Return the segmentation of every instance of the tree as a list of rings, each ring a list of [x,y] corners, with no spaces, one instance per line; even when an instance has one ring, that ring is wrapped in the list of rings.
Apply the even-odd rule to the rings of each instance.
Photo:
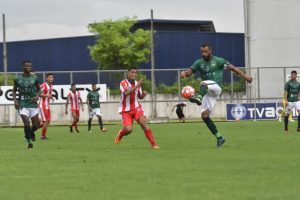
[[[90,24],[89,26],[89,31],[95,34],[96,38],[96,42],[94,46],[89,46],[90,54],[93,60],[98,64],[98,68],[105,69],[126,69],[133,66],[138,67],[142,63],[149,61],[150,49],[151,45],[150,36],[150,32],[142,29],[137,29],[134,33],[131,29],[136,21],[136,17],[132,18],[124,18],[113,21],[114,20],[103,20],[102,22]]]

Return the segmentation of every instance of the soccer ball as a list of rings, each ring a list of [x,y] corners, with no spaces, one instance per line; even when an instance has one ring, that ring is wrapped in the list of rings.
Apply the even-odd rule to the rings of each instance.
[[[181,93],[183,98],[188,99],[194,96],[195,94],[195,89],[193,87],[189,86],[185,86],[182,90]]]

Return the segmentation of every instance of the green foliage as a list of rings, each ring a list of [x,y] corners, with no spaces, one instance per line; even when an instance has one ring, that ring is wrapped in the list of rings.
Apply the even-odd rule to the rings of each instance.
[[[7,85],[13,85],[15,77],[14,75],[9,74],[7,78]],[[4,74],[0,74],[0,85],[4,85]]]
[[[246,83],[244,79],[240,78],[240,80],[236,81],[233,82],[233,91],[236,92],[242,92],[246,91]],[[222,91],[225,92],[231,92],[231,83],[223,83],[222,86]]]
[[[90,24],[88,27],[90,32],[94,33],[96,37],[96,42],[94,46],[89,46],[90,54],[92,58],[98,65],[98,69],[128,69],[129,67],[136,66],[136,68],[140,64],[148,61],[149,59],[151,43],[150,38],[150,31],[146,31],[142,29],[139,29],[134,32],[130,30],[136,21],[136,17],[132,18],[127,17],[122,19],[114,20],[103,20],[102,22]]]

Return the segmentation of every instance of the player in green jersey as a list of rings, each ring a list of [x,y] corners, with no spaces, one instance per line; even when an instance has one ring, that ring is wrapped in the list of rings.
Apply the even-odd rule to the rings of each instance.
[[[35,136],[34,132],[39,128],[39,122],[38,113],[39,113],[37,101],[38,101],[40,92],[40,87],[36,75],[31,73],[32,71],[32,63],[28,60],[23,61],[23,62],[23,74],[15,78],[14,82],[13,91],[13,96],[15,108],[18,110],[24,124],[24,129],[25,137],[28,143],[28,148],[33,148],[32,140],[33,141],[35,140]],[[32,122],[32,127],[30,127],[30,118]],[[18,100],[16,93],[18,91],[19,95],[18,96]]]
[[[93,116],[96,115],[98,119],[98,124],[99,122],[100,129],[102,132],[106,132],[108,130],[104,128],[103,127],[102,116],[100,108],[100,104],[99,99],[100,98],[96,84],[92,84],[92,91],[89,92],[87,96],[87,103],[89,110],[88,130],[90,133],[91,131],[91,124]]]
[[[286,108],[285,112],[284,121],[285,127],[285,131],[288,132],[288,126],[289,116],[293,108],[294,108],[297,110],[298,114],[298,127],[297,131],[300,132],[300,88],[300,83],[296,80],[297,76],[297,72],[296,71],[292,71],[291,74],[291,79],[285,83],[284,90],[284,97],[285,101],[284,103]]]
[[[202,57],[201,59],[197,59],[191,67],[187,70],[180,73],[182,78],[190,76],[198,71],[200,72],[200,76],[202,80],[200,86],[200,90],[198,95],[189,99],[192,102],[198,105],[202,105],[201,117],[209,129],[214,135],[217,139],[217,147],[221,147],[225,141],[224,137],[219,133],[213,121],[211,120],[210,115],[218,97],[222,91],[220,86],[223,80],[223,69],[231,70],[241,77],[250,83],[252,82],[252,77],[244,73],[238,68],[234,66],[224,59],[220,57],[214,56],[212,53],[212,47],[208,44],[203,44],[200,49]]]

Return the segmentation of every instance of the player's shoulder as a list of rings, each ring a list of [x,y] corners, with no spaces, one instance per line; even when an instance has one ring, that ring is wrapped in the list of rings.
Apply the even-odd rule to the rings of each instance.
[[[222,57],[216,56],[214,56],[213,55],[212,60],[220,61],[218,62],[224,62],[226,60]]]

